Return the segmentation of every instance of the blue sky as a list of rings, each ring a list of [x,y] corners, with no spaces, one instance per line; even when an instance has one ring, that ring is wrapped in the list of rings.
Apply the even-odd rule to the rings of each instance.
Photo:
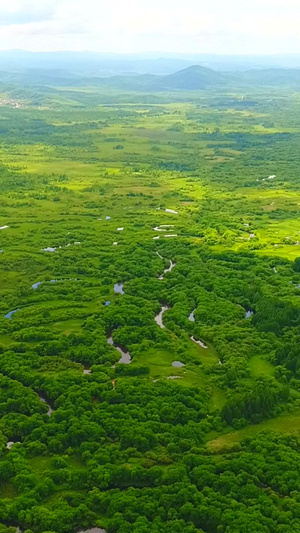
[[[92,50],[102,52],[122,52],[126,53],[154,51],[181,53],[261,54],[284,53],[300,53],[300,0],[126,0],[0,0],[0,50],[11,49],[21,49],[37,51],[68,50]]]

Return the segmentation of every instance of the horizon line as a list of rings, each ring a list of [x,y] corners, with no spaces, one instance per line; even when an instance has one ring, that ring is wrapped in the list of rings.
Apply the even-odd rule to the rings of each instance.
[[[5,53],[17,53],[42,54],[58,54],[62,53],[79,54],[90,54],[112,56],[143,56],[160,55],[155,59],[163,59],[165,54],[175,58],[184,57],[209,56],[228,57],[234,57],[238,58],[247,57],[295,57],[300,56],[300,52],[286,53],[275,53],[277,52],[259,54],[257,53],[229,53],[207,52],[178,52],[156,51],[126,52],[118,51],[120,52],[106,52],[84,49],[86,50],[72,50],[68,49],[54,50],[34,50],[14,48],[10,49],[0,49],[0,54]]]

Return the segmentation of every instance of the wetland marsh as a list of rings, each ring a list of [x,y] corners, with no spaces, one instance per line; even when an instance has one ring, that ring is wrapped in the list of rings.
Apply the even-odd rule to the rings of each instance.
[[[298,507],[300,372],[300,258],[300,190],[299,186],[300,92],[279,87],[272,89],[272,102],[268,89],[150,92],[111,90],[93,86],[57,86],[18,89],[18,106],[2,105],[0,121],[0,250],[1,291],[0,308],[0,524],[19,524],[21,531],[67,533],[83,531],[117,533],[138,532],[300,532]],[[9,86],[3,94],[3,102],[10,101]]]

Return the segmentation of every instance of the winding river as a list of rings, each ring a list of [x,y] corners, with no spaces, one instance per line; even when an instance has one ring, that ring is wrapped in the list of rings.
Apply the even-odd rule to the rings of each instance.
[[[253,309],[252,309],[248,306],[240,306],[244,309],[245,313],[245,318],[250,318],[255,314]]]
[[[121,357],[119,361],[118,360],[118,364],[130,364],[132,360],[129,352],[125,350],[125,348],[120,345],[114,344],[113,338],[112,337],[110,333],[109,336],[107,338],[107,343],[110,345],[115,347],[121,355]]]
[[[77,533],[107,533],[106,529],[95,527],[87,530],[82,530]],[[11,527],[15,527],[15,533],[22,533],[20,528],[15,526],[9,526]]]
[[[169,267],[165,269],[164,268],[163,274],[157,279],[162,280],[164,280],[164,276],[167,272],[171,272],[172,270],[176,265],[177,264],[172,262],[174,261],[170,260],[169,261]],[[158,253],[160,252],[156,252],[156,253],[160,259],[164,260],[163,256],[160,256],[162,255]]]
[[[94,528],[93,528],[86,530],[83,531],[83,530],[77,533],[107,533],[106,530],[105,530],[101,528],[96,527]]]
[[[190,338],[193,342],[197,344],[202,348],[204,349],[208,349],[208,346],[204,344],[201,340],[197,340],[194,336],[191,336]]]
[[[162,306],[160,311],[155,317],[155,321],[161,329],[164,329],[165,327],[163,323],[163,314],[170,308],[167,306]]]
[[[163,314],[171,307],[166,306],[162,306],[160,311],[155,317],[155,321],[161,329],[165,329],[165,327],[163,323]],[[208,346],[203,343],[202,341],[197,339],[193,336],[191,336],[190,339],[193,342],[197,344],[202,348],[204,349],[208,349]],[[191,314],[189,318],[193,323],[195,320],[193,314],[196,310],[191,313]],[[180,364],[179,366],[184,366],[183,364],[179,362]],[[173,366],[177,366],[176,364],[173,364]],[[191,316],[193,316],[193,319],[191,319]],[[176,361],[173,363],[177,363]]]
[[[188,321],[195,322],[195,318],[194,315],[197,309],[194,309],[191,313],[188,318],[190,320]]]
[[[9,441],[6,446],[7,449],[10,450],[14,444],[18,444],[21,442],[17,441]]]
[[[76,282],[81,281],[76,278],[69,278],[67,279],[63,279],[57,280],[59,279],[54,279],[47,281],[41,281],[37,282],[32,285],[32,289],[36,289],[40,286],[46,283],[52,284],[56,283],[69,281],[70,282],[74,281]]]
[[[164,280],[164,274],[168,273],[166,272],[171,272],[172,270],[176,265],[176,263],[173,263],[172,260],[170,260],[169,267],[165,269],[163,273],[159,278],[159,280]]]
[[[49,400],[40,395],[39,394],[39,399],[40,397],[41,402],[46,404],[48,408],[48,410],[46,414],[50,417],[51,415],[54,411],[54,410],[51,406]]]
[[[13,314],[19,311],[19,307],[18,309],[13,310],[8,313],[4,316],[4,318],[11,319]]]

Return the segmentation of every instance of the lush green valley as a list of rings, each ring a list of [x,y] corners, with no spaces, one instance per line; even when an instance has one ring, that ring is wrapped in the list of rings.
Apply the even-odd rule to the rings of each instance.
[[[162,92],[90,85],[79,87],[40,85],[32,87],[2,83],[0,100],[0,258],[1,280],[0,319],[0,521],[0,532],[74,533],[96,527],[111,533],[291,533],[300,532],[300,347],[300,194],[299,185],[300,151],[300,93],[291,88],[247,86],[247,74],[243,74],[244,91],[216,85],[212,90]]]

